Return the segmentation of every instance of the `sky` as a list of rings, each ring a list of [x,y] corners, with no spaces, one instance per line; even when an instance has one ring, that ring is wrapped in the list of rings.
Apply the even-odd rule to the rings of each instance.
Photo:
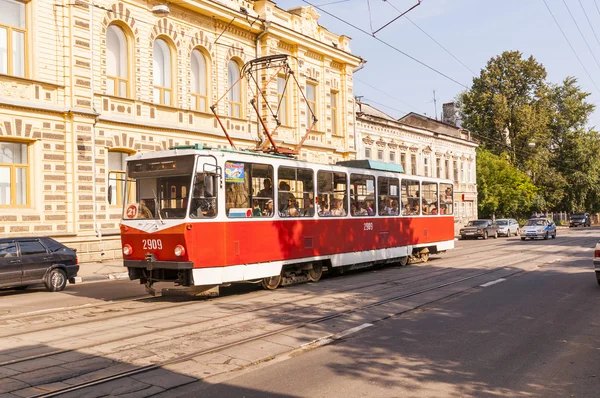
[[[442,103],[453,101],[460,93],[470,87],[474,78],[492,57],[499,55],[504,51],[518,50],[526,57],[532,56],[546,68],[548,82],[560,83],[568,76],[576,77],[582,90],[591,94],[588,101],[600,107],[600,0],[423,0],[403,17],[382,28],[387,23],[416,4],[419,0],[305,0],[323,9],[315,9],[320,15],[319,24],[334,33],[351,37],[351,52],[367,60],[365,68],[355,73],[354,96],[362,96],[364,101],[397,118],[411,112],[417,112],[432,117],[441,118]],[[302,0],[276,0],[276,4],[283,9],[309,5]],[[600,108],[589,119],[589,127],[600,129]],[[366,34],[326,14],[324,10],[367,32]],[[423,63],[423,65],[378,41],[378,38]],[[370,33],[381,28],[374,39]],[[553,19],[546,4],[557,19],[558,25]],[[437,106],[434,107],[434,90]],[[561,34],[561,27],[567,38]]]

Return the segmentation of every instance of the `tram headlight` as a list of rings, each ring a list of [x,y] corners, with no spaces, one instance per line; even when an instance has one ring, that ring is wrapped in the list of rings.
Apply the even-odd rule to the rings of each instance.
[[[184,255],[185,253],[185,249],[182,245],[178,245],[174,248],[174,252],[175,256],[180,257]]]
[[[123,254],[126,256],[128,256],[132,254],[133,253],[133,249],[132,248],[129,244],[125,244],[123,247]]]

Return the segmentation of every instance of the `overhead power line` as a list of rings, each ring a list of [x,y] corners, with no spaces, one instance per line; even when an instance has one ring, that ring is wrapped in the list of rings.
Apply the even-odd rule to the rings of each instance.
[[[570,10],[565,0],[563,0],[563,2],[568,11],[568,12],[576,26],[586,45],[591,54],[595,61],[598,67],[600,68],[600,64],[594,54],[594,53],[588,43],[576,20]]]
[[[592,23],[591,22],[585,9],[581,1],[582,0],[578,0],[580,5],[589,24],[594,34],[596,40],[599,45],[600,45],[600,40],[599,40]]]
[[[367,31],[349,22],[306,0],[301,0],[305,3],[317,9],[335,19],[343,23],[368,36],[401,54],[426,68],[466,89],[470,88],[467,85],[463,84],[449,76],[418,59],[410,55],[396,47],[379,38],[374,36]]]
[[[478,75],[471,69],[451,52],[434,38],[418,25],[414,22],[407,16],[403,15],[407,20],[424,34],[441,48],[475,76]],[[397,11],[402,12],[398,8],[389,1],[383,0],[385,2]]]
[[[388,93],[364,81],[358,78],[354,77],[354,80],[359,82],[383,94],[390,98],[394,99],[396,101],[413,109],[416,110],[421,113],[425,113],[423,111],[407,103]]]
[[[557,26],[573,52],[575,56],[586,73],[590,80],[593,84],[598,92],[600,93],[600,89],[590,74],[578,55],[568,38],[560,25],[551,10],[546,1],[547,0],[543,0],[544,3],[549,12]]]

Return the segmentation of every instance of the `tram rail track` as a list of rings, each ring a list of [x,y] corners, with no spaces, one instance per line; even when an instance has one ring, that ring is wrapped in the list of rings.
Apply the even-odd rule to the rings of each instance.
[[[194,358],[217,352],[290,331],[299,329],[303,327],[320,323],[393,302],[422,294],[454,285],[502,270],[506,270],[506,267],[497,267],[449,282],[438,284],[409,293],[402,294],[337,312],[287,326],[271,331],[210,348],[197,351],[157,363],[148,365],[98,378],[74,385],[34,396],[31,398],[48,398],[79,391],[105,383],[144,373],[171,365],[187,361]],[[463,292],[463,291],[451,293],[441,298],[429,301],[409,310],[402,311],[401,313],[412,311]],[[504,276],[511,276],[524,272],[520,268]],[[389,315],[377,321],[389,318],[393,315]]]

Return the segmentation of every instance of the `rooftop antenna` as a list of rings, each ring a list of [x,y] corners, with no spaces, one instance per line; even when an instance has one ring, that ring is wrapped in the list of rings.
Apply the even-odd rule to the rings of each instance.
[[[435,90],[433,90],[433,99],[435,114],[435,120],[438,120],[437,109],[437,103],[435,94]]]

